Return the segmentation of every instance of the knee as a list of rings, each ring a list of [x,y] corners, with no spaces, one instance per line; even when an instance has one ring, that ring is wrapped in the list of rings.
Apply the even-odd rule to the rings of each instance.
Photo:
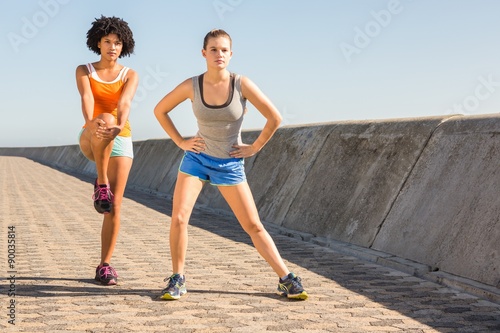
[[[244,229],[248,235],[252,236],[266,231],[263,225],[260,221],[253,221],[249,223],[245,224]]]
[[[99,128],[103,127],[108,129],[116,125],[116,119],[112,114],[108,113],[104,113],[99,115],[94,119],[98,119],[97,123]],[[109,147],[108,144],[114,140],[111,138],[103,138],[97,135],[97,130],[91,134],[91,143],[93,151],[98,147],[99,150],[103,147]]]
[[[178,214],[176,215],[172,215],[171,224],[172,227],[183,229],[188,227],[189,217],[182,214]]]
[[[108,113],[103,113],[96,117],[102,120],[106,123],[106,126],[111,126],[116,125],[116,120],[114,116],[112,114]]]

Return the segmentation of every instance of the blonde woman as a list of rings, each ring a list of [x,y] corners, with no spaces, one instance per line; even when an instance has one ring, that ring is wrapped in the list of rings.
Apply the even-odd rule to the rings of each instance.
[[[289,271],[278,251],[273,240],[265,229],[261,221],[251,192],[247,182],[243,162],[244,158],[257,154],[271,138],[280,125],[281,117],[277,109],[252,81],[245,77],[229,72],[227,67],[232,56],[230,36],[224,30],[212,30],[205,36],[202,54],[206,61],[207,69],[203,74],[185,80],[163,98],[155,108],[154,113],[162,127],[174,142],[185,152],[179,170],[173,198],[173,209],[170,230],[170,245],[173,273],[169,278],[165,279],[168,283],[160,298],[168,300],[178,299],[187,292],[184,273],[188,239],[187,226],[196,200],[203,186],[207,182],[217,187],[229,205],[242,227],[248,234],[259,253],[269,264],[279,277],[278,293],[289,298],[298,299],[307,299],[308,295],[302,286],[300,278]],[[195,137],[185,140],[176,128],[168,114],[178,105],[188,99],[192,101],[193,110],[198,122],[199,130]],[[247,100],[266,118],[267,122],[257,139],[251,144],[244,144],[241,140],[241,128]]]

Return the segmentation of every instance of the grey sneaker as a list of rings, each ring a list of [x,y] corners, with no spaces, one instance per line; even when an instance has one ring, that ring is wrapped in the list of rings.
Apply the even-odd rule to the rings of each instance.
[[[168,282],[168,283],[165,289],[163,289],[162,294],[159,298],[166,300],[178,300],[182,296],[187,293],[185,281],[185,277],[178,274],[174,274],[163,281]]]
[[[286,296],[287,298],[294,299],[305,300],[308,298],[308,294],[304,289],[301,283],[301,279],[293,273],[289,273],[287,277],[283,281],[280,277],[278,287],[278,294],[281,296]]]

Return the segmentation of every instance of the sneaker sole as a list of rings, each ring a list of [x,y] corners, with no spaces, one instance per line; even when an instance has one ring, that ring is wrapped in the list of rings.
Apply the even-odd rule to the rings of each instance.
[[[288,299],[305,300],[309,297],[306,291],[303,291],[302,293],[294,295],[292,295],[282,292],[277,292],[278,295],[283,297],[287,297]]]
[[[102,214],[109,214],[111,212],[112,208],[112,204],[110,204],[109,208],[102,208],[98,202],[95,202],[94,205],[95,210],[99,213]]]
[[[99,282],[102,285],[112,286],[113,285],[117,285],[117,280],[113,279],[112,279],[108,281],[104,281],[97,277],[95,277],[95,281]]]
[[[108,283],[101,282],[102,285],[109,286],[113,286],[117,285],[117,281],[111,281],[113,280],[109,281]]]
[[[305,300],[308,299],[308,294],[304,291],[301,293],[296,295],[292,295],[288,294],[287,297],[289,299]]]
[[[184,289],[183,291],[182,289],[179,296],[173,296],[168,293],[166,293],[160,296],[160,299],[163,299],[169,301],[174,301],[179,299],[183,296],[187,294],[187,290]]]
[[[160,295],[160,299],[167,300],[178,300],[187,293],[184,293],[179,296],[173,296],[167,293],[165,294],[161,296]]]

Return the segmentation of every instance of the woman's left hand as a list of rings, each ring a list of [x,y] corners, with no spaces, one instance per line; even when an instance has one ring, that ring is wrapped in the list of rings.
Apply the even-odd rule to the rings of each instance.
[[[234,158],[243,158],[250,157],[254,155],[258,152],[252,145],[244,144],[240,144],[242,145],[234,145],[231,147],[235,149],[229,153],[230,156]]]
[[[114,126],[108,127],[101,125],[99,125],[96,131],[96,135],[98,139],[105,140],[110,140],[108,141],[114,140],[115,137],[119,134],[121,130],[118,126]]]

